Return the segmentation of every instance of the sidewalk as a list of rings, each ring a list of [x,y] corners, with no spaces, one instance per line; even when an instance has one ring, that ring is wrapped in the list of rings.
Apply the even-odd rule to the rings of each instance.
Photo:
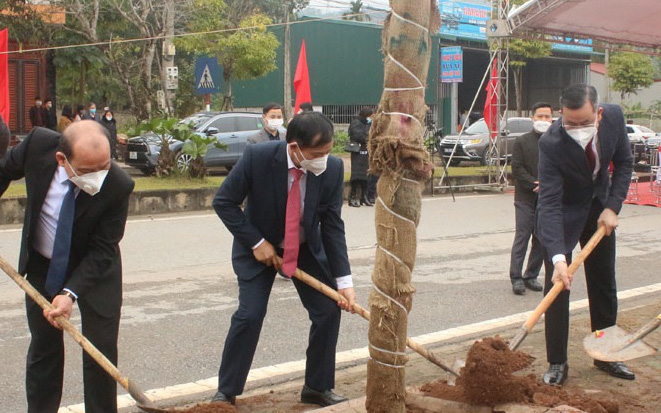
[[[661,360],[658,354],[626,363],[637,375],[636,381],[626,381],[613,378],[593,367],[592,361],[582,349],[582,339],[589,331],[589,316],[584,304],[576,306],[582,308],[572,311],[569,350],[570,377],[564,389],[581,389],[591,393],[601,392],[619,401],[621,413],[653,413],[661,411]],[[291,374],[284,374],[265,379],[249,382],[246,393],[239,398],[236,405],[238,412],[270,413],[314,411],[318,407],[311,405],[304,405],[298,402],[302,382],[302,372]],[[618,325],[631,333],[661,312],[661,300],[658,292],[621,301]],[[366,358],[337,364],[336,392],[353,399],[364,397],[366,382]],[[520,323],[506,327],[480,333],[459,342],[450,339],[438,345],[427,345],[429,349],[450,364],[457,358],[465,359],[468,351],[475,339],[498,334],[507,339],[515,335]],[[412,389],[436,380],[446,380],[450,377],[437,367],[413,352],[406,370],[407,386]],[[543,324],[541,321],[518,349],[535,357],[533,364],[519,374],[533,374],[540,378],[546,369]],[[208,400],[213,393],[212,389],[194,396],[183,394],[174,399],[158,402],[159,407],[174,406],[189,406],[193,403]],[[657,348],[661,346],[661,333],[657,331],[648,337],[647,342]],[[521,412],[547,411],[539,408],[524,407]],[[141,411],[134,407],[121,410],[128,413]],[[365,411],[359,409],[343,411]]]

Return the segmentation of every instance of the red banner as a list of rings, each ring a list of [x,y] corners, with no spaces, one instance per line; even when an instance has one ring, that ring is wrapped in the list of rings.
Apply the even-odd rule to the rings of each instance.
[[[497,93],[499,75],[498,70],[498,62],[495,56],[491,68],[491,76],[486,88],[487,94],[484,109],[484,119],[491,133],[491,138],[492,140],[496,138],[497,134],[498,104],[498,91]]]
[[[9,123],[10,110],[9,89],[9,77],[8,54],[0,54],[0,114],[8,125]],[[8,29],[0,30],[0,53],[8,51]]]
[[[307,62],[305,41],[303,39],[294,79],[294,87],[296,96],[295,103],[294,114],[298,113],[300,106],[300,104],[308,102],[312,103],[309,72]]]

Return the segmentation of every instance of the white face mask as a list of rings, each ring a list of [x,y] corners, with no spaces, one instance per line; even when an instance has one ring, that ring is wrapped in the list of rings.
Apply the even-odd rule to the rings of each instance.
[[[278,128],[283,126],[284,124],[284,120],[282,119],[268,119],[267,122],[267,124],[270,130],[276,131]]]
[[[585,149],[589,142],[590,142],[597,132],[597,121],[596,119],[594,125],[573,129],[569,130],[565,129],[568,135],[573,139],[584,149]]]
[[[320,175],[325,171],[327,167],[327,163],[329,155],[326,155],[322,157],[310,160],[306,159],[301,150],[300,147],[296,146],[299,152],[302,159],[298,159],[300,164],[303,169],[312,173],[316,176]],[[296,156],[298,157],[298,153]]]
[[[542,134],[546,132],[551,125],[551,122],[539,120],[535,121],[534,120],[533,126],[534,130],[539,133]]]
[[[77,174],[67,159],[66,161],[75,176],[70,179],[76,186],[85,192],[92,196],[96,195],[100,190],[109,171],[107,170],[102,170],[81,175]]]

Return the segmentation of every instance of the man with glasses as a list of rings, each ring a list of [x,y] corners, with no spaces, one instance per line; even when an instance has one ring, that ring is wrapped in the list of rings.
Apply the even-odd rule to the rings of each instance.
[[[555,282],[562,282],[565,288],[545,314],[547,359],[551,366],[544,376],[544,383],[552,385],[562,385],[568,376],[567,354],[569,321],[569,292],[574,277],[568,271],[572,251],[577,243],[585,245],[600,225],[606,226],[606,235],[585,262],[585,267],[592,331],[601,330],[616,324],[617,310],[617,294],[615,276],[615,229],[618,225],[618,216],[628,192],[633,162],[622,110],[619,106],[610,104],[599,105],[596,88],[585,84],[577,84],[564,89],[560,101],[562,118],[553,124],[539,141],[539,195],[536,224],[536,233],[545,250],[545,266],[546,270],[545,293],[549,291]],[[623,363],[594,360],[594,365],[612,376],[632,380],[636,377]],[[611,162],[613,166],[612,177],[608,175]]]

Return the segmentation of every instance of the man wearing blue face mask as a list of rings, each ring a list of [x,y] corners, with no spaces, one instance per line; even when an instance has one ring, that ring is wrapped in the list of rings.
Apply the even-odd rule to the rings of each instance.
[[[8,152],[0,161],[0,194],[4,193],[11,181],[24,178],[28,193],[18,271],[55,307],[52,311],[43,311],[30,298],[26,298],[27,319],[31,337],[27,358],[26,389],[28,413],[56,413],[60,405],[64,362],[64,348],[62,331],[55,320],[59,315],[69,319],[75,302],[80,310],[83,334],[113,363],[117,363],[117,343],[121,305],[122,275],[119,243],[122,238],[128,211],[129,196],[134,186],[133,180],[117,165],[111,162],[107,131],[97,122],[86,120],[70,124],[62,135],[43,128],[36,128],[19,144]],[[85,353],[83,360],[86,413],[117,413],[116,382]]]
[[[226,338],[220,367],[218,391],[211,402],[234,404],[236,396],[242,394],[259,337],[276,271],[276,256],[283,255],[281,272],[291,278],[298,267],[339,292],[350,303],[340,305],[313,288],[294,278],[293,283],[311,320],[304,387],[301,393],[301,402],[326,406],[347,400],[334,393],[335,354],[340,322],[340,308],[350,311],[355,298],[341,213],[344,176],[342,160],[328,156],[333,146],[333,125],[327,117],[318,112],[305,112],[294,117],[288,127],[287,142],[275,141],[248,146],[242,157],[221,186],[213,202],[214,209],[233,236],[232,261],[239,285],[239,303]]]
[[[85,120],[93,120],[99,122],[101,122],[101,117],[97,110],[96,106],[94,102],[90,102],[88,105],[88,109],[87,111],[83,113],[82,119]]]
[[[574,277],[567,272],[573,250],[578,242],[583,247],[601,224],[605,226],[607,234],[585,261],[585,267],[592,331],[604,329],[616,324],[617,312],[617,293],[615,277],[615,230],[618,225],[618,215],[627,194],[632,172],[633,158],[621,108],[611,104],[598,105],[596,88],[579,83],[564,89],[560,100],[562,117],[552,125],[539,141],[539,196],[536,221],[536,234],[545,249],[545,265],[546,271],[545,294],[551,289],[554,282],[563,282],[565,289],[550,307],[545,316],[547,359],[551,366],[544,376],[544,383],[552,385],[562,385],[568,376],[567,354],[569,323],[569,292]],[[623,363],[594,360],[594,366],[615,377],[632,380],[636,377]],[[612,177],[608,175],[611,162],[613,166]]]

